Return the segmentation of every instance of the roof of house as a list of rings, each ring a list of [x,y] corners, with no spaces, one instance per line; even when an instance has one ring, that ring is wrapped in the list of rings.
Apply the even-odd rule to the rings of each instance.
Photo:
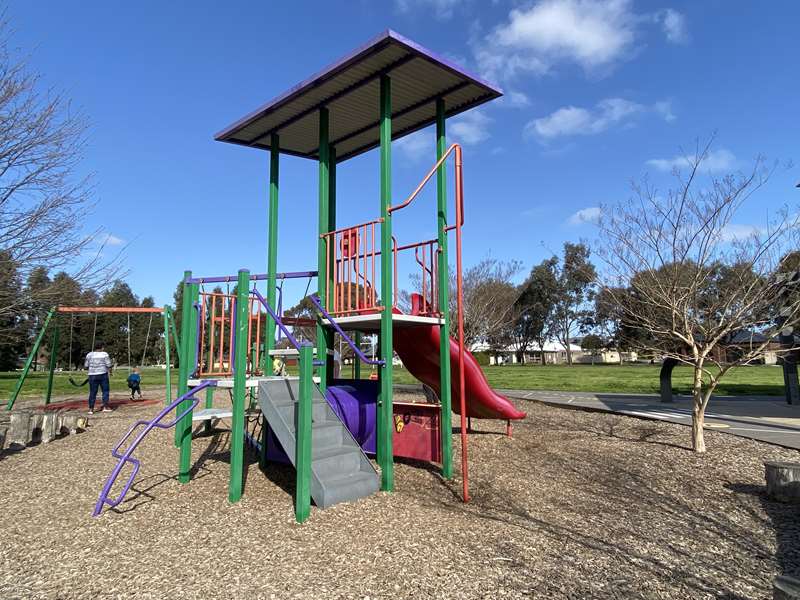
[[[392,138],[397,139],[436,122],[435,102],[439,98],[444,99],[446,116],[453,116],[502,95],[501,90],[442,57],[391,30],[387,30],[310,78],[293,87],[215,135],[216,140],[262,149],[270,149],[271,133],[279,134],[280,152],[312,159],[318,158],[319,144],[319,108],[326,107],[330,110],[329,144],[336,149],[337,163],[379,146],[379,111],[380,77],[387,73],[391,78],[392,122]]]

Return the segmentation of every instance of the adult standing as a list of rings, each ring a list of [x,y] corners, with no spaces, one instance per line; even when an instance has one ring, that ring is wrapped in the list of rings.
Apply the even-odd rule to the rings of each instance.
[[[88,401],[89,407],[88,414],[93,415],[98,387],[102,390],[102,412],[109,412],[112,410],[109,405],[109,396],[110,390],[109,375],[112,369],[112,362],[102,343],[96,343],[94,351],[88,353],[85,360],[85,366],[88,370],[89,386],[89,396]]]

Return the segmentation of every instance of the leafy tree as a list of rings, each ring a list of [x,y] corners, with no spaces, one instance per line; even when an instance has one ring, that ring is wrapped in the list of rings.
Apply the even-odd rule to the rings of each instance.
[[[558,260],[554,257],[546,260],[533,267],[527,279],[519,288],[519,294],[514,304],[512,327],[512,334],[517,350],[517,358],[519,362],[524,362],[525,354],[533,341],[541,350],[552,334],[553,316],[558,289],[558,284],[556,273]]]
[[[553,314],[553,333],[566,349],[567,364],[572,364],[572,356],[570,341],[576,331],[585,329],[591,323],[592,311],[588,305],[594,298],[594,285],[597,275],[594,265],[589,261],[590,249],[583,243],[574,244],[567,241],[564,245],[563,257],[555,267],[557,286],[556,299]]]

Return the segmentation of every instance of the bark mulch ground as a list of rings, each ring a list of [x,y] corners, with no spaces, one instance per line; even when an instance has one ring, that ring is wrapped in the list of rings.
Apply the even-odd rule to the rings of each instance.
[[[229,431],[223,430],[194,441],[195,480],[184,486],[175,481],[177,454],[172,445],[172,432],[154,432],[138,451],[143,465],[129,501],[95,519],[90,512],[113,462],[109,450],[134,419],[156,412],[157,407],[126,406],[113,413],[96,415],[88,432],[0,458],[0,598],[676,598],[769,598],[775,574],[800,575],[800,509],[768,501],[763,493],[763,459],[798,460],[799,453],[711,431],[707,433],[708,454],[699,457],[688,450],[689,428],[605,414],[580,412],[521,402],[528,419],[515,425],[513,439],[505,438],[503,422],[473,421],[478,432],[470,436],[470,504],[459,502],[460,478],[444,482],[433,468],[403,463],[396,464],[396,490],[323,511],[315,509],[305,526],[295,525],[292,511],[293,471],[273,465],[264,476],[250,456],[243,500],[232,506],[227,501]]]

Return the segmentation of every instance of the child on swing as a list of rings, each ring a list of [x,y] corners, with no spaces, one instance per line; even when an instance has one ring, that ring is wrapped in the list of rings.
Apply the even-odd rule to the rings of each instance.
[[[139,368],[137,367],[130,373],[127,379],[127,384],[131,392],[131,400],[134,401],[134,394],[138,393],[139,400],[143,399],[140,387],[141,383],[141,377]]]

